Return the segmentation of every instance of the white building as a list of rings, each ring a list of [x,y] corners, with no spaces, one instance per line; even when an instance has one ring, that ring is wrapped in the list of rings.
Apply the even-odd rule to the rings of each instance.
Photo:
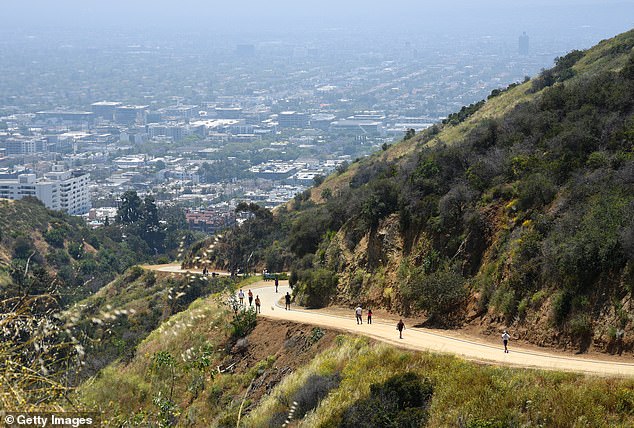
[[[60,210],[73,215],[79,215],[88,212],[91,207],[89,191],[89,174],[78,171],[61,171],[56,165],[53,172],[46,174],[44,178],[37,179],[35,174],[19,174],[17,178],[0,180],[0,198],[18,200],[28,196],[35,197],[42,201],[47,208],[54,210]]]

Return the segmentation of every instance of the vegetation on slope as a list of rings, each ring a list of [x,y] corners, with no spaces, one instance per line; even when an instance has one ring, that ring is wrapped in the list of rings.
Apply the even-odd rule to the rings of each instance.
[[[243,266],[249,262],[278,271],[290,259],[296,298],[307,305],[320,306],[333,302],[381,305],[402,313],[421,313],[430,323],[450,325],[485,319],[493,327],[511,324],[521,337],[537,343],[609,350],[618,348],[616,331],[625,329],[625,350],[634,347],[631,299],[634,288],[634,136],[634,31],[630,31],[585,52],[573,51],[535,79],[493,93],[489,100],[466,108],[422,134],[387,148],[339,173],[271,215],[263,214],[226,235],[211,255],[217,263]]]
[[[251,310],[234,310],[230,293],[219,293],[208,298],[195,300],[187,310],[171,317],[139,344],[133,356],[113,363],[81,387],[76,398],[87,408],[96,408],[108,415],[107,426],[149,425],[154,426],[236,426],[237,418],[250,412],[261,396],[265,394],[285,376],[314,355],[318,343],[327,342],[322,329],[308,327],[310,335],[304,333],[305,329],[285,328],[284,323],[266,323],[268,330],[255,325],[255,312]]]
[[[308,427],[383,426],[388,427],[434,427],[455,426],[472,427],[546,426],[553,427],[586,426],[627,426],[633,422],[633,409],[632,380],[611,380],[554,372],[484,366],[447,356],[403,351],[382,344],[378,345],[359,338],[339,336],[335,346],[319,354],[307,365],[286,378],[248,417],[244,426],[279,426],[279,414],[289,415],[293,402],[302,397],[316,395],[309,392],[318,388],[315,378],[338,378],[337,382],[320,401],[314,401],[314,410],[309,412],[293,426]]]
[[[233,312],[217,297],[197,300],[188,310],[172,317],[140,344],[133,359],[112,364],[79,390],[79,397],[84,406],[101,410],[107,417],[106,426],[135,425],[209,427],[278,427],[290,419],[290,426],[322,427],[371,426],[401,427],[440,426],[488,427],[527,426],[630,426],[634,421],[634,385],[631,380],[598,378],[581,375],[533,370],[489,367],[447,356],[405,351],[359,338],[335,335],[317,328],[262,320],[252,333],[237,341],[231,341]]]
[[[166,223],[160,223],[158,211],[150,198],[144,201],[138,221],[121,218],[111,225],[94,230],[86,226],[82,219],[46,209],[42,203],[32,197],[17,201],[0,200],[0,334],[1,338],[0,355],[2,362],[0,366],[0,409],[15,409],[15,403],[35,410],[57,409],[64,405],[79,376],[90,374],[117,358],[130,354],[138,342],[157,326],[161,320],[186,307],[194,299],[222,286],[219,279],[213,284],[200,285],[201,281],[158,278],[153,273],[144,275],[140,268],[133,269],[109,286],[103,286],[136,262],[152,259],[149,243],[163,252],[170,246],[162,245],[157,238],[174,241],[178,231],[178,216],[171,215]],[[79,305],[67,311],[75,303],[80,301]]]

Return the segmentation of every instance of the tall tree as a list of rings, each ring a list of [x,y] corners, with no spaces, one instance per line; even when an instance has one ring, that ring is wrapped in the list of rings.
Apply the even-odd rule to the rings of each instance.
[[[130,191],[126,191],[121,197],[121,204],[117,211],[116,219],[116,223],[123,224],[132,224],[142,218],[142,201],[135,191]]]

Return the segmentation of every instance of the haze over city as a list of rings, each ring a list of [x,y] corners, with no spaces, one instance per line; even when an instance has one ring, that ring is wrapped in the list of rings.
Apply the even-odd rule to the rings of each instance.
[[[634,426],[634,0],[458,0],[436,1],[394,0],[237,0],[6,0],[0,8],[0,425],[48,426],[64,419],[65,426],[230,427],[593,427]]]

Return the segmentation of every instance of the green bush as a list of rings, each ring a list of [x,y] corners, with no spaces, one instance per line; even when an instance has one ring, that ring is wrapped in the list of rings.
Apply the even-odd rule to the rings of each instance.
[[[390,378],[383,384],[371,384],[369,397],[359,400],[344,412],[340,427],[358,427],[417,428],[425,425],[428,415],[428,410],[433,394],[433,385],[429,379],[422,379],[416,373],[406,372]]]
[[[570,333],[573,338],[582,339],[587,337],[593,333],[592,322],[590,316],[586,314],[575,314],[570,320],[568,325]]]
[[[65,240],[65,234],[60,228],[54,228],[44,232],[43,236],[46,242],[52,246],[58,248],[63,248]]]
[[[298,271],[298,276],[297,289],[296,293],[301,303],[310,308],[317,308],[326,306],[332,297],[336,293],[338,282],[338,275],[330,270],[323,268]]]
[[[243,309],[237,312],[231,322],[232,329],[231,330],[231,336],[236,339],[244,337],[250,333],[256,326],[257,320],[255,309],[252,307],[247,309]]]
[[[450,269],[446,269],[426,275],[420,275],[411,277],[410,279],[418,282],[414,287],[415,293],[415,300],[418,308],[427,312],[432,321],[444,323],[446,321],[451,320],[464,302],[467,296],[467,290],[465,286],[465,279],[461,274]]]
[[[308,377],[305,383],[296,393],[293,398],[293,402],[297,402],[294,414],[294,419],[301,419],[310,411],[316,408],[319,404],[328,394],[332,390],[338,387],[341,380],[339,374],[329,375],[319,375],[315,374]]]
[[[571,308],[571,299],[572,297],[569,292],[561,290],[554,293],[551,299],[551,318],[556,325],[561,325],[568,315]]]

